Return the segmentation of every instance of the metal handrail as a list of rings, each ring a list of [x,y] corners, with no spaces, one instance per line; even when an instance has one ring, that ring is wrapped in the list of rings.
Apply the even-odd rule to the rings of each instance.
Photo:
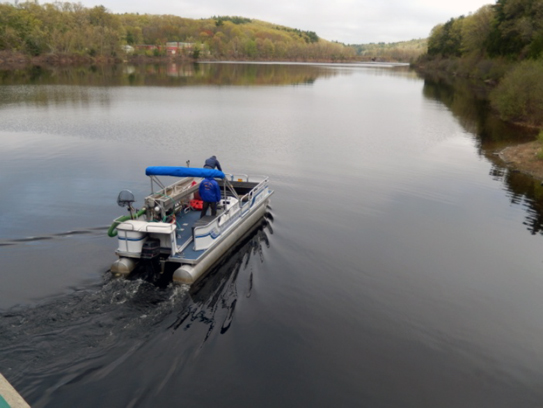
[[[226,176],[229,176],[231,182],[232,181],[242,181],[244,180],[239,180],[239,176],[245,178],[244,182],[249,182],[251,178],[253,179],[257,178],[258,179],[268,180],[270,176],[262,175],[251,175],[240,173],[241,174],[233,173],[225,173]],[[238,178],[237,180],[234,178]]]
[[[259,183],[258,183],[256,187],[252,189],[249,193],[241,197],[240,198],[240,208],[246,205],[246,203],[250,203],[255,193],[262,189],[268,181],[268,177],[266,177],[266,178]],[[248,197],[248,200],[244,203],[242,199],[245,197]]]
[[[239,174],[229,173],[225,175],[231,176],[230,177],[230,181],[242,181],[240,180],[234,180],[234,177],[238,178],[243,176],[244,178],[245,176],[245,181],[248,182],[249,180],[249,176],[246,174]]]

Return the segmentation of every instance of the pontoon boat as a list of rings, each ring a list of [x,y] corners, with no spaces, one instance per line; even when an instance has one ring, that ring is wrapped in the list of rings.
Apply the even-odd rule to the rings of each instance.
[[[117,236],[118,246],[115,254],[120,258],[112,264],[111,271],[114,275],[125,276],[130,274],[141,260],[158,260],[163,272],[166,266],[175,265],[172,280],[177,283],[191,284],[203,276],[236,241],[254,224],[263,217],[273,191],[268,187],[268,176],[255,176],[226,174],[218,170],[202,168],[180,167],[148,167],[145,174],[151,178],[151,194],[145,198],[145,206],[138,211],[132,208],[134,197],[130,191],[124,189],[118,196],[118,205],[128,207],[130,215],[117,218],[108,231],[109,236]],[[216,216],[206,215],[200,219],[202,204],[198,193],[199,185],[206,176],[215,178],[221,188],[221,198]],[[162,183],[158,176],[171,176],[181,178],[169,186]]]

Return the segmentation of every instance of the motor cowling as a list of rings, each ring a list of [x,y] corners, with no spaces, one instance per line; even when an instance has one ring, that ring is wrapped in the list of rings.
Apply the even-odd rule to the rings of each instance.
[[[153,259],[159,256],[160,254],[160,240],[155,238],[150,238],[146,240],[146,241],[143,245],[141,255],[141,259]]]

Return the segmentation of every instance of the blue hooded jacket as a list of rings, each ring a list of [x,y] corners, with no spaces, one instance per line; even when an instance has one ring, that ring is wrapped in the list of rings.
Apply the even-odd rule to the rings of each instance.
[[[200,184],[199,189],[199,193],[202,200],[206,202],[219,202],[221,198],[221,191],[219,186],[217,182],[212,178],[206,177]]]
[[[205,160],[204,168],[208,168],[212,169],[216,168],[221,171],[222,171],[222,169],[220,163],[217,159],[216,156],[211,156],[211,157]]]

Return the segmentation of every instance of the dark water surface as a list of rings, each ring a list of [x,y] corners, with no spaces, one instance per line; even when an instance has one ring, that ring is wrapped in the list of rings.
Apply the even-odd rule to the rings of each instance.
[[[421,78],[405,67],[351,65],[203,64],[186,66],[154,66],[0,72],[0,370],[33,407],[255,407],[543,407],[543,287],[542,186],[530,178],[505,168],[492,153],[515,140],[531,140],[532,134],[507,126],[487,113],[487,105],[468,89]],[[121,188],[132,189],[140,206],[151,185],[143,173],[150,165],[201,165],[208,155],[217,154],[226,171],[269,175],[275,193],[267,215],[198,286],[157,288],[141,280],[112,280],[107,272],[117,243],[105,234],[111,220],[124,212],[114,202]]]

